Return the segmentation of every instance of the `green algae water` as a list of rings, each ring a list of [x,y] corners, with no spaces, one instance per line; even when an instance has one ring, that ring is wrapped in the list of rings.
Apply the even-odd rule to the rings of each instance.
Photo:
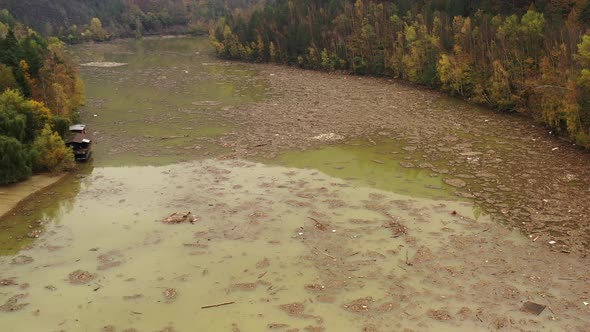
[[[377,143],[368,141],[355,141],[348,144],[330,145],[320,148],[303,151],[288,152],[280,155],[277,159],[278,164],[289,167],[317,169],[331,176],[347,180],[353,185],[362,186],[369,186],[410,196],[437,199],[459,199],[454,195],[454,188],[444,183],[442,175],[431,170],[436,167],[430,164],[412,165],[405,159],[412,159],[412,153],[403,150],[403,146],[399,142],[391,140],[381,140]]]
[[[75,50],[82,65],[82,77],[86,85],[87,105],[82,111],[82,118],[88,125],[95,138],[94,155],[101,155],[95,162],[95,166],[160,165],[209,156],[224,151],[221,147],[215,145],[211,138],[227,132],[231,127],[222,117],[223,109],[260,100],[268,89],[264,80],[258,77],[252,66],[218,61],[212,56],[208,38],[158,38],[78,46]]]
[[[352,326],[362,329],[356,313],[341,309],[342,305],[358,297],[382,294],[388,287],[377,274],[396,270],[401,239],[391,241],[391,231],[379,225],[387,215],[370,205],[404,201],[403,210],[394,217],[410,221],[412,212],[454,209],[471,216],[469,205],[453,205],[443,208],[439,202],[424,200],[411,201],[402,196],[349,187],[342,181],[311,171],[299,171],[244,162],[207,162],[163,167],[99,168],[79,183],[79,188],[62,188],[79,192],[74,199],[45,207],[47,222],[38,241],[28,249],[0,259],[2,278],[13,280],[17,285],[4,288],[1,303],[19,294],[28,294],[15,304],[26,306],[13,313],[0,313],[3,326],[10,326],[15,331],[33,331],[49,327],[71,331],[98,330],[104,326],[150,330],[171,326],[181,331],[207,330],[218,331],[231,330],[233,324],[248,331],[260,331],[275,323],[302,328],[314,326],[343,331]],[[171,212],[189,210],[199,219],[193,224],[168,225],[160,221]],[[343,277],[316,267],[322,264],[335,264],[348,261],[343,267],[351,270]],[[86,283],[77,283],[70,278],[71,273],[79,270],[88,271],[93,277]],[[377,265],[371,256],[393,250],[381,264]],[[425,236],[424,240],[433,249],[441,239]],[[202,306],[233,302],[225,308],[201,309]],[[445,224],[427,226],[424,232],[437,230]],[[167,298],[164,291],[174,289],[174,298]],[[29,257],[33,262],[23,263],[18,257]],[[454,218],[447,213],[442,221]]]
[[[89,102],[81,117],[91,127],[97,140],[94,161],[85,165],[80,172],[28,201],[0,223],[0,324],[2,331],[18,332],[41,331],[370,331],[486,331],[507,321],[525,322],[536,329],[559,331],[588,325],[588,317],[562,311],[557,319],[547,311],[538,321],[518,310],[524,298],[539,301],[538,279],[528,274],[546,268],[531,258],[530,245],[519,233],[500,227],[468,200],[457,200],[453,188],[444,183],[442,165],[415,165],[413,152],[394,141],[352,142],[299,152],[288,152],[266,164],[239,160],[219,160],[212,157],[224,152],[211,138],[224,133],[231,125],[222,117],[225,108],[257,101],[268,92],[265,81],[249,65],[220,62],[210,57],[206,38],[177,38],[81,45],[77,51],[83,63],[126,63],[117,67],[83,67]],[[567,283],[554,282],[543,288],[543,294],[557,294],[568,299],[576,296]],[[172,214],[189,212],[195,220],[171,225],[162,221]],[[549,253],[550,258],[567,264],[571,259]],[[497,266],[513,270],[498,273]]]
[[[205,160],[157,167],[98,167],[71,188],[66,185],[55,193],[76,193],[42,208],[45,219],[39,238],[25,249],[0,257],[0,279],[7,285],[0,288],[0,322],[7,331],[102,331],[255,331],[295,329],[317,331],[359,331],[375,325],[385,332],[407,328],[446,331],[474,331],[487,329],[468,318],[462,322],[430,319],[435,309],[455,313],[467,307],[479,307],[495,300],[482,296],[466,296],[486,284],[505,283],[490,275],[473,280],[457,277],[466,268],[473,269],[473,250],[485,250],[488,257],[497,245],[479,241],[478,234],[488,234],[494,226],[485,216],[476,222],[471,203],[415,198],[376,189],[350,186],[346,181],[312,170],[267,166],[244,161]],[[197,218],[193,223],[167,224],[161,221],[172,212],[189,211]],[[500,235],[504,247],[521,240],[518,234],[503,231]],[[560,322],[543,321],[543,327],[559,331]],[[493,306],[494,313],[504,313],[512,307],[503,304]],[[449,234],[458,244],[458,248],[449,247]],[[523,319],[526,314],[515,312],[512,317]],[[472,237],[476,240],[471,246],[466,240]]]

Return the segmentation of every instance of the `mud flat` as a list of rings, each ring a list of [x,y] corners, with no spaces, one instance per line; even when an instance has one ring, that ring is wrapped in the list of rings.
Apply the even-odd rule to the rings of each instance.
[[[443,178],[445,183],[457,187],[456,195],[473,200],[498,222],[521,229],[533,240],[541,242],[557,251],[588,253],[590,246],[590,154],[556,138],[529,119],[491,112],[468,103],[446,97],[438,93],[390,80],[323,73],[270,65],[256,66],[270,82],[272,92],[266,101],[230,109],[224,115],[236,127],[218,141],[233,151],[225,157],[272,159],[286,151],[303,151],[322,148],[328,145],[348,144],[351,139],[365,138],[369,144],[379,145],[381,139],[394,140],[403,148],[383,157],[383,162],[392,158],[401,159],[402,167],[423,169]]]

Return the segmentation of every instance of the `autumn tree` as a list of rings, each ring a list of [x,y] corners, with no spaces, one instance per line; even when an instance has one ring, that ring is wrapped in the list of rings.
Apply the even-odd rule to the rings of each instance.
[[[33,169],[40,171],[45,171],[56,172],[72,169],[75,164],[74,155],[71,149],[65,146],[65,143],[58,133],[53,130],[49,124],[46,124],[44,128],[34,142],[32,147],[35,152],[35,156],[33,160]]]
[[[0,184],[7,184],[23,180],[31,176],[32,172],[31,158],[23,144],[13,137],[9,137],[0,135]]]
[[[95,41],[104,41],[108,39],[108,34],[104,28],[103,29],[102,23],[99,18],[95,17],[93,17],[90,22],[89,29],[91,35],[90,37]]]

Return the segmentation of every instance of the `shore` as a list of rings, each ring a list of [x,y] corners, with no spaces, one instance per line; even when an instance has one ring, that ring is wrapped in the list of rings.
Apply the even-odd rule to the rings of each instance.
[[[1,219],[15,209],[18,205],[21,202],[27,198],[53,185],[63,179],[68,173],[63,173],[58,175],[42,174],[35,175],[24,181],[13,184],[0,186],[0,219]]]

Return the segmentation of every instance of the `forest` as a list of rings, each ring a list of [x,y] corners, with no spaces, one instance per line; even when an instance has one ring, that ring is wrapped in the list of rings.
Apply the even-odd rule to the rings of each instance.
[[[6,8],[20,21],[32,27],[46,36],[56,36],[68,43],[76,43],[88,41],[102,41],[117,37],[139,37],[144,35],[168,33],[199,34],[207,34],[209,29],[209,22],[217,18],[231,13],[230,8],[249,8],[263,0],[108,0],[97,1],[93,0],[0,0],[0,8]]]
[[[329,1],[309,0],[300,1],[278,0],[270,4],[255,6],[247,10],[236,10],[219,20],[211,32],[211,39],[218,55],[223,58],[286,64],[312,69],[397,78],[438,90],[505,112],[516,112],[528,115],[547,126],[552,132],[590,149],[590,35],[585,34],[590,24],[590,0],[507,1],[450,1],[446,0],[416,1],[333,0]]]
[[[63,139],[72,120],[76,118],[76,111],[84,102],[84,88],[77,69],[63,42],[56,38],[46,39],[28,27],[16,21],[7,10],[0,10],[0,184],[16,182],[30,177],[33,172],[66,170],[75,166],[72,152],[65,145]]]

